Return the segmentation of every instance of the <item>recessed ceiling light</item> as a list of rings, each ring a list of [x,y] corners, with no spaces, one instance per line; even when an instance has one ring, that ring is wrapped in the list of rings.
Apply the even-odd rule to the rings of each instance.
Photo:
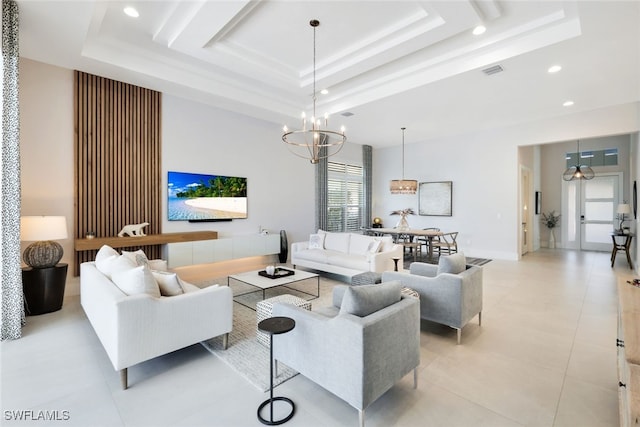
[[[139,17],[139,13],[135,8],[131,6],[128,6],[123,9],[123,10],[125,14],[131,17],[135,18]]]
[[[560,65],[552,65],[548,70],[549,73],[555,73],[559,72],[562,68]]]
[[[323,95],[325,95],[329,93],[330,92],[326,89],[323,89],[319,92]]]
[[[563,102],[563,106],[567,107],[575,105],[574,104],[574,102],[570,100]]]
[[[483,34],[486,30],[486,27],[482,25],[478,25],[478,26],[474,28],[473,33],[475,35],[479,35]]]

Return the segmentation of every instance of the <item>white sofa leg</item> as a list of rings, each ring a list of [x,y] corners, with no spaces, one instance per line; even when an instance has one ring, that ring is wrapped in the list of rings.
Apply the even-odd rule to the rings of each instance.
[[[122,389],[125,390],[128,388],[128,368],[125,368],[120,370],[120,376]]]
[[[415,367],[413,372],[414,374],[414,389],[417,389],[418,385],[418,374],[417,367]]]
[[[359,410],[359,425],[360,427],[364,427],[364,421],[365,411],[366,410],[363,409]]]
[[[482,313],[481,310],[478,314],[479,327],[480,326],[482,325]]]
[[[457,330],[457,344],[460,345],[461,341],[461,334],[462,328],[456,328]]]
[[[225,351],[228,347],[228,343],[229,333],[227,333],[223,335],[223,348]]]

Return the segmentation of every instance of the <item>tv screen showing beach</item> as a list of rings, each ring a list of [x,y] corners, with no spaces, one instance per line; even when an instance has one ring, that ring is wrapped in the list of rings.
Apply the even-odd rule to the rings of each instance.
[[[192,220],[240,219],[247,218],[247,178],[177,172],[168,171],[168,217],[169,221]]]

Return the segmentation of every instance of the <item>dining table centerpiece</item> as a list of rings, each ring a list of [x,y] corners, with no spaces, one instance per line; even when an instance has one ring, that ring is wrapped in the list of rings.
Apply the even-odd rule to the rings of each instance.
[[[415,214],[412,208],[405,208],[405,209],[392,211],[390,215],[400,215],[401,217],[397,224],[396,224],[395,228],[401,230],[407,230],[410,228],[407,220],[407,216],[409,215],[413,215]]]

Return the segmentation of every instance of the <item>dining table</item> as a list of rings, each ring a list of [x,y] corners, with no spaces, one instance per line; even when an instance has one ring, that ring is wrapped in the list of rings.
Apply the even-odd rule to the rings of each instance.
[[[433,260],[433,246],[432,244],[433,240],[444,234],[446,234],[441,231],[433,229],[418,229],[384,228],[368,228],[363,231],[370,235],[392,235],[394,242],[397,242],[401,236],[408,236],[411,242],[416,237],[425,237],[428,242],[428,258]]]

